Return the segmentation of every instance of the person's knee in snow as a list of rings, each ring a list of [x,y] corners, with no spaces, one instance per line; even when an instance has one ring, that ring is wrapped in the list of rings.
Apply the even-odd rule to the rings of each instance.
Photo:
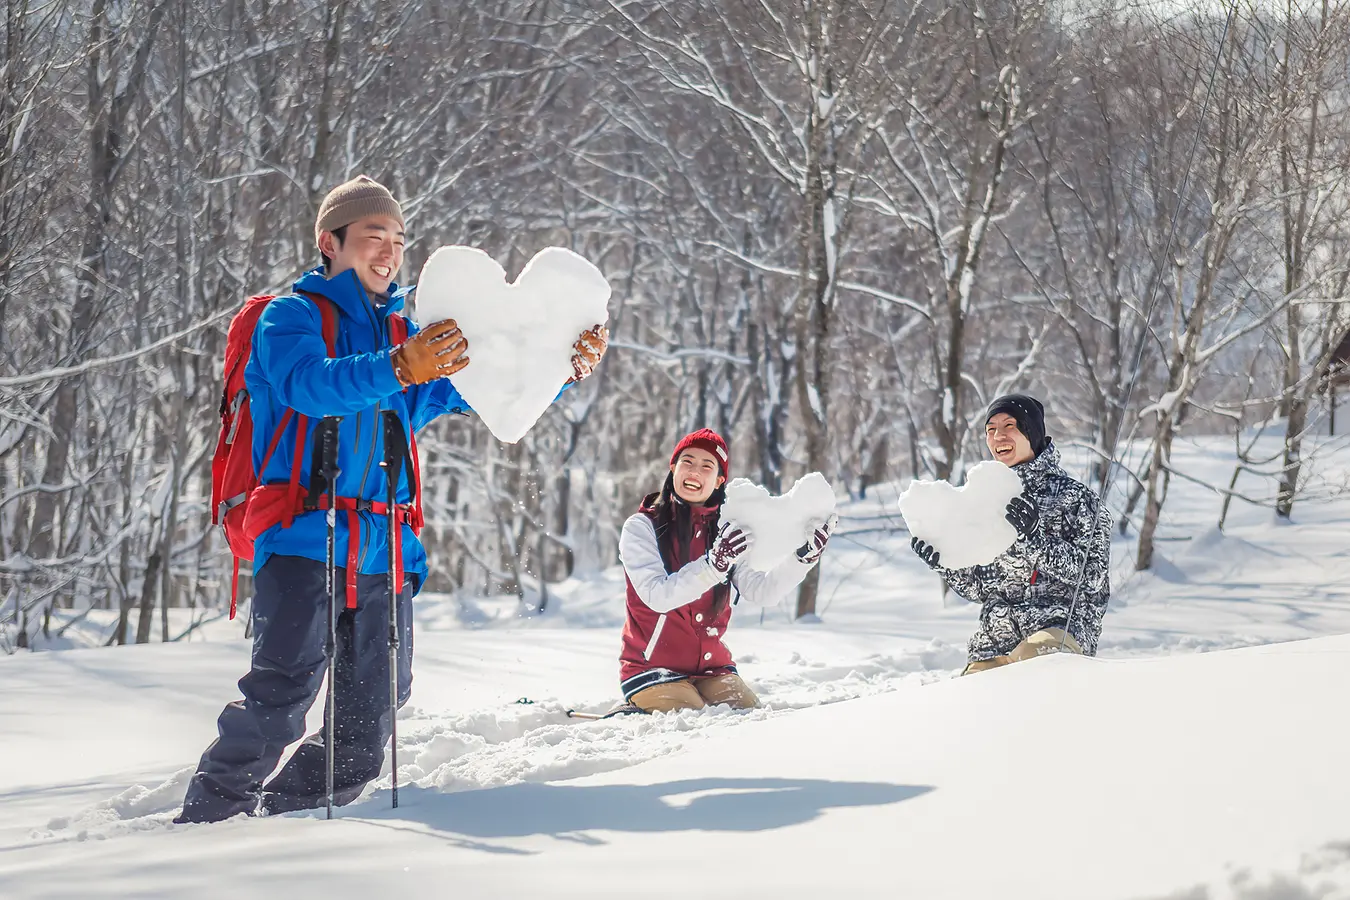
[[[637,692],[630,699],[630,703],[647,712],[665,712],[703,708],[706,704],[699,691],[687,679],[653,686]]]
[[[1018,643],[1010,653],[989,658],[969,662],[960,674],[967,675],[1046,655],[1062,652],[1083,655],[1083,650],[1079,642],[1064,629],[1057,627],[1050,627],[1037,631]]]
[[[1062,652],[1083,655],[1083,650],[1079,642],[1070,634],[1062,628],[1050,627],[1035,632],[1019,643],[1009,656],[1010,661],[1021,661],[1039,656]]]
[[[1005,656],[996,656],[991,658],[974,661],[969,662],[960,674],[965,675],[973,674],[1008,665],[1011,661],[1009,657]]]
[[[733,674],[696,679],[693,683],[701,696],[708,705],[726,705],[736,709],[749,709],[758,708],[760,704],[757,696],[739,676]]]

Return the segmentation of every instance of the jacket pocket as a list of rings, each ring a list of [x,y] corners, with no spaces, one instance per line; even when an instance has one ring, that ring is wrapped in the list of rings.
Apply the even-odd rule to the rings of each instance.
[[[664,613],[659,616],[651,637],[643,652],[644,659],[650,661],[666,622],[667,614]]]

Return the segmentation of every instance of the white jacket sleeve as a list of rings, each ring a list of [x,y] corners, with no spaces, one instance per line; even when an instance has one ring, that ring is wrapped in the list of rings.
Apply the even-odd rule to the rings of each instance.
[[[666,613],[695,601],[724,578],[703,555],[690,562],[674,573],[667,574],[660,552],[654,526],[645,515],[637,514],[630,517],[623,526],[619,544],[620,561],[639,598],[650,608],[659,613]]]
[[[802,582],[807,573],[815,563],[804,563],[793,553],[767,573],[735,567],[732,571],[732,584],[736,587],[742,601],[754,606],[767,607],[776,605]]]

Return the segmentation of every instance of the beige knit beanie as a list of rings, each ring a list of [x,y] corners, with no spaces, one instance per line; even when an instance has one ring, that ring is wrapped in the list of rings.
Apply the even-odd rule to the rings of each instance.
[[[404,219],[400,206],[387,188],[365,175],[360,175],[333,188],[322,201],[315,226],[316,244],[321,233],[325,231],[334,231],[367,216],[376,215],[388,215],[404,226]]]

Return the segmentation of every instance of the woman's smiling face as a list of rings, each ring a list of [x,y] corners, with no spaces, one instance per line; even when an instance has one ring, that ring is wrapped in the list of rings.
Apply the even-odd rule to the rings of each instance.
[[[718,461],[711,452],[696,447],[691,447],[682,451],[671,468],[675,493],[682,500],[691,505],[699,505],[705,502],[725,480],[720,474]]]

